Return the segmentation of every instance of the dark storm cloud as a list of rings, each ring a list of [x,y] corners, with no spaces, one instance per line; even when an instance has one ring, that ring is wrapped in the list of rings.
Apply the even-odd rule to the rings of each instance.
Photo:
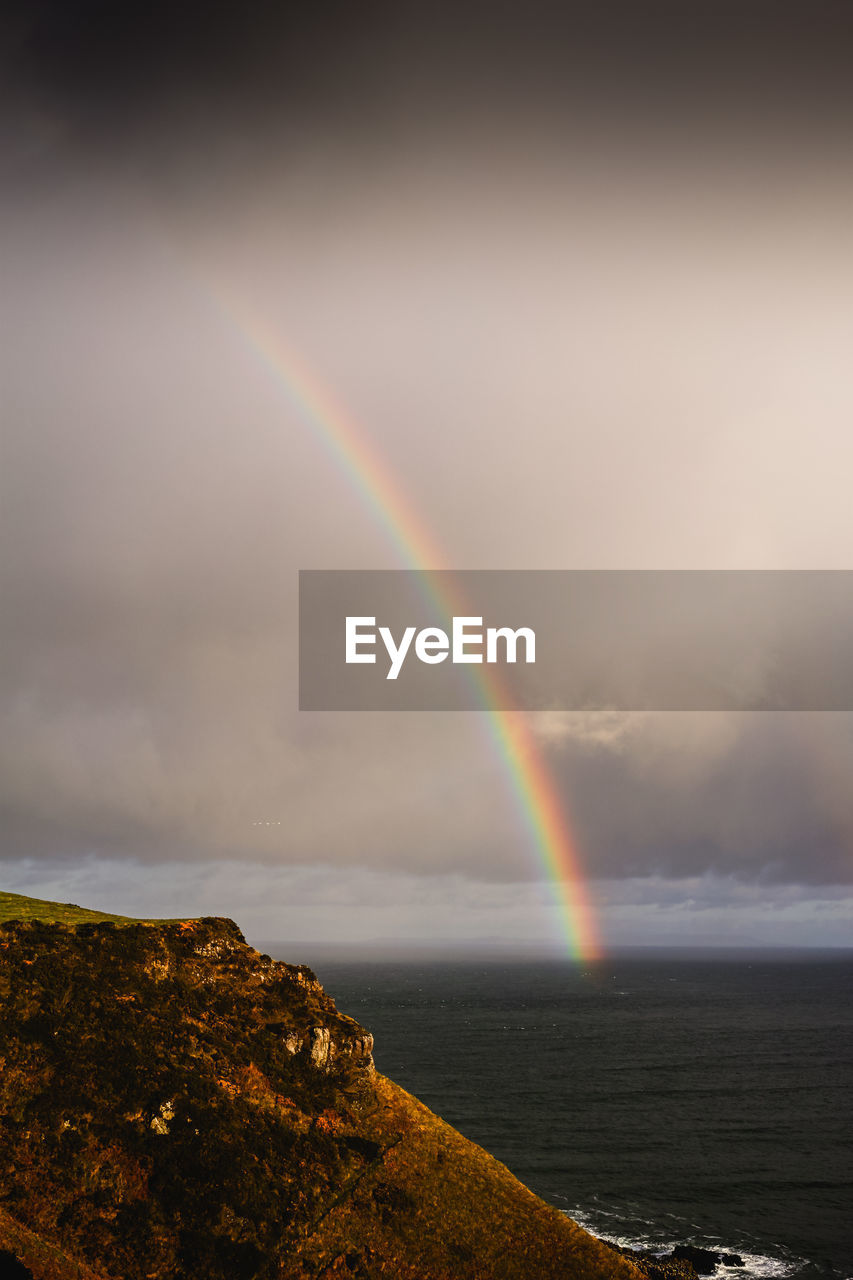
[[[3,627],[0,789],[5,859],[134,855],[148,865],[250,858],[261,864],[311,862],[429,875],[458,871],[492,883],[543,874],[478,717],[300,717],[295,711],[296,569],[392,565],[393,551],[348,470],[331,461],[320,438],[173,250],[153,232],[148,203],[94,181],[57,204],[5,223],[3,379],[9,408],[3,434],[2,564]],[[246,218],[235,225],[216,208],[193,227],[217,246],[216,264],[254,281],[262,311],[294,318],[402,483],[448,545],[451,562],[488,567],[694,565],[845,566],[850,526],[847,280],[839,250],[848,236],[830,185],[776,246],[765,230],[776,193],[763,193],[738,233],[680,243],[678,220],[657,191],[633,186],[630,210],[593,190],[581,219],[575,186],[554,193],[552,170],[534,168],[531,200],[499,218],[491,189],[457,178],[414,205],[339,184],[339,221],[320,225],[266,187],[245,193]],[[619,726],[597,724],[563,738],[545,730],[591,877],[693,876],[709,870],[751,882],[841,882],[849,878],[848,730],[774,718],[731,726],[712,739],[679,720],[619,738]],[[539,190],[551,192],[546,218],[535,207]],[[783,306],[774,283],[785,263]]]
[[[256,0],[252,3],[109,3],[104,0],[45,0],[11,5],[5,21],[8,75],[76,113],[77,121],[97,135],[131,123],[138,128],[165,116],[212,110],[215,124],[234,109],[247,110],[258,128],[274,113],[294,113],[296,123],[309,130],[319,121],[383,134],[427,116],[530,109],[573,113],[585,102],[632,113],[641,108],[667,113],[677,104],[724,114],[738,104],[760,114],[814,112],[830,117],[849,93],[848,59],[853,21],[847,6],[836,4],[739,3],[562,5],[549,3],[391,3],[292,5]]]
[[[472,920],[480,900],[498,904],[484,931],[516,918],[517,880],[543,874],[479,717],[300,717],[295,710],[295,592],[298,567],[398,567],[371,501],[252,349],[233,294],[297,346],[351,412],[457,565],[468,567],[850,567],[849,186],[830,141],[848,124],[848,6],[557,6],[69,4],[57,2],[6,7],[3,227],[2,645],[0,649],[0,853],[60,897],[73,859],[84,899],[109,863],[134,912],[134,885],[153,868],[143,906],[169,914],[170,863],[183,859],[183,910],[193,911],[201,875],[221,876],[211,910],[229,909],[229,884],[288,899],[298,864],[326,867],[327,936],[388,889],[376,930],[417,919],[419,897],[429,899],[430,929],[444,912]],[[756,901],[743,887],[850,882],[849,724],[808,719],[749,723],[539,726],[574,818],[589,876],[617,879],[635,905],[653,875],[661,909],[718,892],[703,876],[721,876],[748,913]],[[529,883],[524,928],[535,935],[539,906]]]
[[[563,748],[561,772],[587,863],[597,876],[619,879],[640,875],[678,880],[707,875],[760,885],[797,884],[804,886],[851,884],[853,877],[853,811],[844,777],[853,760],[853,719],[847,715],[796,715],[772,713],[735,716],[678,714],[635,718],[629,739],[603,749],[590,739]]]

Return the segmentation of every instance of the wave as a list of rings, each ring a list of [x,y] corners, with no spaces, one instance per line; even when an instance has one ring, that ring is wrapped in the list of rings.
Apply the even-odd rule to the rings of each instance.
[[[728,1243],[708,1237],[699,1226],[679,1219],[673,1214],[665,1215],[674,1221],[664,1226],[659,1222],[632,1213],[630,1206],[623,1209],[599,1205],[592,1206],[579,1206],[563,1211],[584,1229],[621,1247],[652,1252],[658,1256],[668,1255],[676,1246],[690,1244],[722,1254],[737,1254],[743,1262],[740,1266],[718,1264],[711,1280],[744,1280],[748,1277],[758,1280],[781,1280],[800,1275],[808,1266],[806,1260],[794,1257],[780,1245],[776,1254],[754,1253],[755,1246],[740,1242]]]

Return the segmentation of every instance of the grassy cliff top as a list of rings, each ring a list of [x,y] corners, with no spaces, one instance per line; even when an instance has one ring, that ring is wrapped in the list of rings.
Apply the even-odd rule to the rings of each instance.
[[[68,903],[61,903],[0,891],[0,922],[16,920],[73,925],[88,923],[109,922],[116,924],[159,923],[175,923],[167,920],[142,921],[129,917],[114,914],[99,912]]]

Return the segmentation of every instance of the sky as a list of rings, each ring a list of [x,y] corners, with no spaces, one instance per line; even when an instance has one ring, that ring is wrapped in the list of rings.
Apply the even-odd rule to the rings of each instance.
[[[297,711],[296,591],[299,568],[396,568],[401,562],[369,502],[250,342],[255,322],[282,337],[357,422],[454,568],[655,569],[851,569],[851,225],[849,17],[843,6],[626,6],[324,4],[298,14],[283,5],[12,4],[2,20],[0,581],[0,880],[5,889],[136,915],[233,915],[249,937],[306,947],[327,944],[540,947],[560,952],[560,922],[480,715],[457,713],[313,713]],[[852,945],[853,719],[845,713],[553,713],[531,719],[571,822],[605,944]]]

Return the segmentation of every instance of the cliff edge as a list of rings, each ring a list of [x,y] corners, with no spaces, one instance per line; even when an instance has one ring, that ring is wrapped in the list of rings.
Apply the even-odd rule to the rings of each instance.
[[[273,961],[248,946],[233,921],[208,919],[160,924],[6,922],[0,925],[0,1252],[0,1274],[57,1280],[268,1280],[395,1277],[401,1280],[637,1280],[636,1268],[525,1189],[507,1169],[373,1069],[371,1034],[337,1009],[309,969]]]

